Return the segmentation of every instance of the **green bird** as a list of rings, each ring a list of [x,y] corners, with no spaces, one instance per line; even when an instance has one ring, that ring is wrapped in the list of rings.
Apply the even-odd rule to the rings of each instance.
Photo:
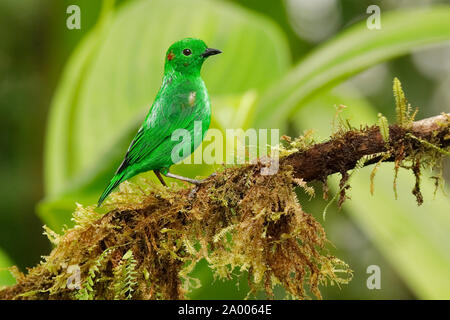
[[[211,116],[211,109],[209,95],[200,74],[201,68],[204,62],[208,57],[221,53],[218,49],[208,48],[202,40],[193,38],[186,38],[172,44],[166,54],[163,81],[158,93],[144,121],[130,145],[123,161],[98,201],[99,207],[112,191],[124,181],[140,173],[153,170],[156,175],[163,185],[166,185],[161,175],[197,184],[202,183],[200,181],[169,173],[170,166],[188,156],[198,147],[205,136],[210,124]],[[179,129],[184,129],[184,132],[189,133],[190,139],[173,139],[172,134]],[[186,151],[181,155],[173,149]]]

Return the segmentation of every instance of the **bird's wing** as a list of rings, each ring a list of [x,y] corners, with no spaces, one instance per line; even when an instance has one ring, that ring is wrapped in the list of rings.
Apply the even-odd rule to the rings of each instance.
[[[144,122],[130,145],[123,161],[119,167],[116,173],[102,194],[98,202],[98,207],[106,198],[120,183],[136,174],[134,165],[151,160],[152,152],[166,140],[171,138],[173,132],[178,129],[185,129],[193,126],[194,121],[199,118],[199,113],[203,108],[199,105],[205,102],[203,92],[193,83],[186,81],[177,87],[165,88],[168,90],[161,90],[158,94]],[[197,93],[200,96],[196,97]]]
[[[184,129],[188,127],[195,121],[197,109],[192,102],[192,91],[187,90],[182,93],[172,94],[169,99],[158,99],[152,107],[149,114],[131,143],[125,157],[116,174],[123,172],[127,167],[140,162],[150,156],[153,150],[159,146],[165,139],[170,139],[173,132],[178,129]]]

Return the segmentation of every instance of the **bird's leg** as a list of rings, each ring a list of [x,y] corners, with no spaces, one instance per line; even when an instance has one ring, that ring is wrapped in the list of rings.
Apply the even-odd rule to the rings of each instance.
[[[217,175],[216,173],[211,174],[208,178],[202,180],[198,180],[189,178],[171,173],[167,171],[165,172],[163,171],[162,173],[167,177],[174,178],[179,180],[188,182],[194,184],[195,186],[191,191],[189,194],[189,198],[193,198],[197,192],[199,188],[199,186],[211,177],[213,177]]]
[[[202,184],[205,180],[199,180],[193,179],[186,177],[178,175],[168,172],[164,173],[163,174],[167,177],[168,177],[176,179],[183,181],[185,181],[193,184],[198,185]]]
[[[159,170],[153,170],[155,174],[159,180],[162,184],[162,185],[167,187],[167,185],[164,180]]]

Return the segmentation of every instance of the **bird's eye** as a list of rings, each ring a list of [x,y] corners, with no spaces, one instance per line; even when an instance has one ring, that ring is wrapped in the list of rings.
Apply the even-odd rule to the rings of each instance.
[[[183,50],[183,54],[186,56],[192,55],[190,54],[192,53],[190,49],[187,48]]]

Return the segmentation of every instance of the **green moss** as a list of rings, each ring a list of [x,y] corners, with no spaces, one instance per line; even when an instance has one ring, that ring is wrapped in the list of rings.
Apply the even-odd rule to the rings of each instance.
[[[30,270],[28,275],[18,280],[21,292],[14,298],[23,299],[172,299],[183,298],[186,291],[199,286],[198,280],[191,278],[189,274],[201,259],[206,259],[216,278],[231,279],[234,270],[248,271],[251,295],[263,290],[270,296],[275,285],[280,283],[293,298],[307,298],[306,287],[316,296],[320,297],[319,286],[328,283],[347,283],[352,273],[346,264],[328,253],[325,232],[320,224],[309,214],[303,211],[293,190],[294,181],[289,167],[280,168],[279,174],[271,176],[249,175],[249,165],[225,170],[207,186],[198,190],[195,199],[189,197],[189,190],[177,187],[165,188],[148,184],[144,187],[126,183],[111,197],[106,206],[112,210],[104,215],[99,215],[94,207],[79,206],[74,214],[77,225],[58,238],[56,247],[40,265]],[[80,270],[81,289],[70,290],[65,286],[70,275],[67,271],[67,265],[78,265]],[[55,240],[55,235],[47,229],[47,233]],[[337,270],[345,270],[342,278]],[[312,191],[305,185],[306,190]]]

